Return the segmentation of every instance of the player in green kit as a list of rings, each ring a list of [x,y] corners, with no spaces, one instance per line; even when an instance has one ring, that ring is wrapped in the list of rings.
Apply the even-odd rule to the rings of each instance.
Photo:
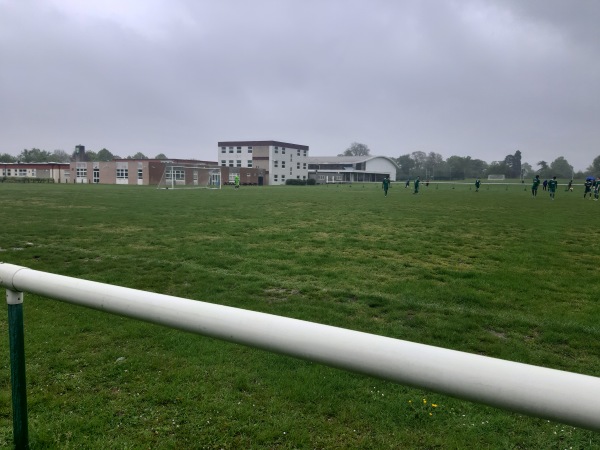
[[[584,185],[584,194],[583,196],[585,200],[586,196],[587,195],[589,194],[590,200],[592,196],[592,191],[593,181],[592,179],[588,177],[585,182]]]
[[[548,183],[548,190],[550,194],[550,197],[553,201],[555,197],[555,194],[558,184],[556,180],[556,176],[554,176]]]
[[[481,183],[479,178],[477,178],[475,182],[476,192],[478,192],[480,187]]]
[[[420,178],[418,175],[414,182],[414,194],[418,194],[419,190]]]
[[[537,174],[533,180],[532,188],[531,186],[532,197],[536,197],[537,195],[537,191],[541,181],[540,182],[539,175],[538,176]]]
[[[387,197],[388,191],[390,184],[390,180],[389,176],[386,176],[383,180],[382,184],[382,188],[384,191],[384,196]]]

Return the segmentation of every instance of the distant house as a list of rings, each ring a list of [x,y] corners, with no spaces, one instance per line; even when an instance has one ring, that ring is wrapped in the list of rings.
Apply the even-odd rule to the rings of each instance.
[[[390,158],[382,156],[333,156],[331,157],[311,157],[307,158],[309,173],[309,178],[315,179],[318,184],[335,183],[374,182],[380,182],[388,175],[392,181],[396,181],[396,171],[398,167],[394,161]]]

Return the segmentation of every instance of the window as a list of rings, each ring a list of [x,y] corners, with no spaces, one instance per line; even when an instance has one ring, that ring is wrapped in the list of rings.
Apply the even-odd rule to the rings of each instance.
[[[304,154],[302,155],[306,157],[307,155],[307,150],[304,150],[303,152]]]
[[[236,167],[242,167],[242,163],[241,160],[237,160],[236,163]]]
[[[87,176],[87,167],[77,167],[76,170],[76,177],[81,178],[86,178]]]
[[[274,176],[274,181],[277,182],[278,180],[278,176],[276,173]]]
[[[31,169],[31,176],[34,177],[36,176],[36,169]]]
[[[282,147],[282,152],[280,153],[285,154],[285,149],[286,151],[285,147]]]
[[[143,178],[143,169],[138,169],[138,180],[142,180]]]
[[[221,153],[226,153],[226,147],[221,147]]]
[[[221,160],[221,166],[226,167],[227,165],[227,161],[225,160]]]
[[[297,169],[300,169],[300,162],[297,162]]]
[[[298,148],[297,152],[297,156],[300,156],[300,151]]]
[[[234,153],[233,148],[234,147],[229,147],[229,153]]]
[[[277,145],[274,149],[274,153],[279,153]]]
[[[248,148],[248,153],[252,153],[253,152],[253,148],[254,147],[250,146]]]
[[[234,162],[233,160],[229,160],[229,167],[234,167]]]
[[[25,177],[27,176],[27,169],[25,169],[19,168],[18,171],[18,176]]]
[[[236,150],[237,150],[237,153],[241,153],[241,147],[238,146]]]
[[[251,160],[247,160],[247,166],[248,168],[252,168],[253,166],[253,161]]]
[[[119,179],[127,179],[128,177],[128,169],[123,169],[117,168],[116,171],[116,178]]]
[[[290,175],[292,175],[292,169],[290,166]]]
[[[281,162],[281,167],[284,168],[285,168],[285,162],[283,159]]]
[[[273,166],[276,167],[278,167],[278,161],[276,160],[273,161]]]
[[[307,164],[305,163],[303,163],[303,169],[306,169],[307,168]]]
[[[285,175],[282,175],[281,177],[281,181],[284,182],[285,182]]]

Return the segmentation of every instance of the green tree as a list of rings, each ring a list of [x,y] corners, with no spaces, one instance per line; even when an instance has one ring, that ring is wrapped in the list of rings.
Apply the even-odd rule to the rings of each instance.
[[[1,154],[0,155],[0,162],[3,163],[12,163],[16,162],[16,157],[13,156],[7,153],[3,153]]]
[[[522,163],[522,171],[523,177],[528,177],[532,175],[534,171],[533,170],[532,166],[528,163]]]
[[[86,160],[89,161],[98,161],[98,159],[97,152],[95,152],[91,150],[86,150]]]
[[[31,163],[34,162],[47,162],[51,160],[52,154],[49,152],[35,148],[29,149],[25,149],[17,156],[17,160],[21,162]]]
[[[169,159],[164,153],[159,153],[161,154],[156,155],[155,158],[156,159],[162,160]]]
[[[517,150],[514,155],[508,155],[505,157],[504,164],[506,168],[505,171],[506,171],[505,175],[510,178],[520,178],[521,174],[521,154],[520,150]]]
[[[97,154],[97,160],[99,161],[106,162],[111,161],[114,157],[114,156],[110,151],[105,148],[102,148]]]
[[[356,142],[353,142],[343,153],[337,156],[370,156],[370,150],[368,146],[364,144]]]
[[[431,152],[426,156],[425,162],[426,176],[429,178],[434,178],[436,174],[440,175],[445,166],[443,157],[440,153]]]
[[[542,177],[547,177],[549,173],[549,167],[547,162],[542,160],[537,163],[537,167],[538,166],[541,168],[538,170],[538,174]]]
[[[132,156],[128,156],[127,159],[148,159],[148,157],[142,153],[140,152],[138,152]]]
[[[507,176],[509,172],[505,161],[493,161],[488,167],[487,171],[487,175],[503,175]]]
[[[587,172],[594,173],[592,174],[597,174],[596,176],[600,175],[600,156],[597,156],[593,161],[591,165],[587,168]]]
[[[559,178],[571,178],[574,172],[572,167],[565,158],[561,156],[554,160],[550,165],[550,172],[549,176],[556,176]]]
[[[470,176],[472,177],[483,176],[484,174],[487,170],[489,166],[488,166],[487,162],[484,161],[479,159],[473,159],[470,163],[470,167],[471,171],[469,175]]]
[[[71,158],[69,154],[65,151],[60,149],[55,149],[52,153],[50,157],[52,162],[69,162]]]
[[[396,164],[400,167],[399,173],[401,177],[406,177],[410,176],[410,172],[413,168],[415,164],[414,160],[413,160],[409,154],[404,154],[406,155],[402,155],[395,159]]]
[[[421,151],[416,151],[411,153],[411,158],[413,159],[414,163],[414,169],[420,173],[424,169],[427,159],[427,155],[425,152]]]

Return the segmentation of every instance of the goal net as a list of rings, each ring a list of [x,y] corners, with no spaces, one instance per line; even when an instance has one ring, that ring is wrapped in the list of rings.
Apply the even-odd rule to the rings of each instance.
[[[164,164],[164,171],[158,185],[158,189],[189,189],[194,188],[217,189],[221,189],[221,171],[220,167],[208,167],[205,165],[197,165],[180,163]]]
[[[488,175],[488,180],[505,180],[505,175],[501,174],[492,174]]]

